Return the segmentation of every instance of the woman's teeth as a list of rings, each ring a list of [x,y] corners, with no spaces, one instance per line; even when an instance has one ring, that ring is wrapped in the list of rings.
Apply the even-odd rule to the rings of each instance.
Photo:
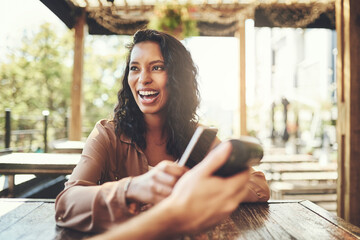
[[[141,98],[150,100],[151,99],[152,99],[158,96],[159,92],[157,91],[139,91],[139,94]]]
[[[158,94],[158,92],[156,91],[139,91],[139,94],[143,96],[146,96]]]

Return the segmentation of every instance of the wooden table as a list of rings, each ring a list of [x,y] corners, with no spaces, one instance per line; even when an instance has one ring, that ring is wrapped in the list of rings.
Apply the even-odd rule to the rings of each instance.
[[[337,163],[330,163],[323,165],[317,162],[302,162],[300,163],[261,163],[261,167],[260,168],[265,171],[272,172],[282,173],[291,172],[337,172]]]
[[[318,162],[315,162],[310,159],[302,162],[288,162],[283,159],[282,161],[277,161],[274,159],[270,161],[262,161],[260,165],[255,167],[255,168],[264,172],[268,182],[279,181],[301,181],[332,182],[336,182],[338,177],[337,168],[337,163],[330,163],[323,165]]]
[[[209,231],[200,235],[206,239],[226,239],[230,240],[241,239],[255,240],[256,239],[348,239],[360,239],[360,228],[350,224],[312,203],[308,201],[275,201],[277,202],[262,203],[242,204],[231,216]],[[58,227],[55,225],[54,212],[54,200],[36,200],[14,199],[0,199],[0,239],[41,239],[45,240],[50,239],[81,239],[91,235],[72,230]],[[188,236],[188,240],[195,236]]]
[[[80,159],[81,154],[66,154],[44,153],[13,153],[0,156],[0,174],[10,175],[19,174],[57,174],[55,175],[71,174],[73,169],[76,165]]]
[[[311,155],[307,154],[265,154],[262,160],[260,161],[263,163],[293,163],[312,162],[318,162],[318,159]]]
[[[67,175],[72,173],[72,171],[80,159],[81,154],[65,154],[43,153],[9,153],[11,154],[0,155],[0,174],[8,175],[9,189],[9,194],[12,195],[14,188],[14,175],[19,174],[33,174],[40,175],[38,174],[55,175]]]
[[[57,153],[82,153],[83,148],[85,144],[85,142],[81,141],[75,141],[61,140],[57,140],[59,141],[55,141],[52,143],[53,151]]]

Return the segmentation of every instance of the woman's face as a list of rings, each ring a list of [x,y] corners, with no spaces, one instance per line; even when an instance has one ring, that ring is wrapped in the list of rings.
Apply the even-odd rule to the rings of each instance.
[[[148,41],[137,43],[133,48],[130,57],[128,83],[137,104],[141,111],[145,114],[156,114],[161,112],[165,107],[168,99],[167,78],[167,72],[165,68],[164,60],[159,46],[157,43]]]

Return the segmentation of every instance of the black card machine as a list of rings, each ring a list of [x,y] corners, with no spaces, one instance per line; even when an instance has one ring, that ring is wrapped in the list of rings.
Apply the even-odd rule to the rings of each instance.
[[[247,169],[252,166],[259,165],[263,155],[263,149],[258,139],[251,137],[247,136],[243,136],[243,137],[231,139],[229,140],[232,145],[232,152],[225,164],[216,171],[215,175],[226,177],[240,172]],[[215,138],[217,133],[217,129],[213,128],[208,128],[199,126],[194,133],[188,145],[178,163],[181,166],[185,166],[192,168],[202,160],[210,150],[210,146],[211,146]]]

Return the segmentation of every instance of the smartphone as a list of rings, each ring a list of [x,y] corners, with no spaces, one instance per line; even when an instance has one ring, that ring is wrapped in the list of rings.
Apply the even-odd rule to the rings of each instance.
[[[248,169],[250,167],[260,164],[260,162],[263,157],[263,149],[261,144],[259,140],[253,137],[248,136],[244,136],[237,139],[233,139],[229,140],[232,145],[232,151],[229,157],[224,165],[217,170],[214,174],[218,176],[227,177]]]
[[[198,126],[188,144],[184,152],[178,162],[179,166],[186,166],[190,168],[194,167],[197,164],[203,160],[209,151],[218,131],[216,128],[205,127],[203,126]]]

